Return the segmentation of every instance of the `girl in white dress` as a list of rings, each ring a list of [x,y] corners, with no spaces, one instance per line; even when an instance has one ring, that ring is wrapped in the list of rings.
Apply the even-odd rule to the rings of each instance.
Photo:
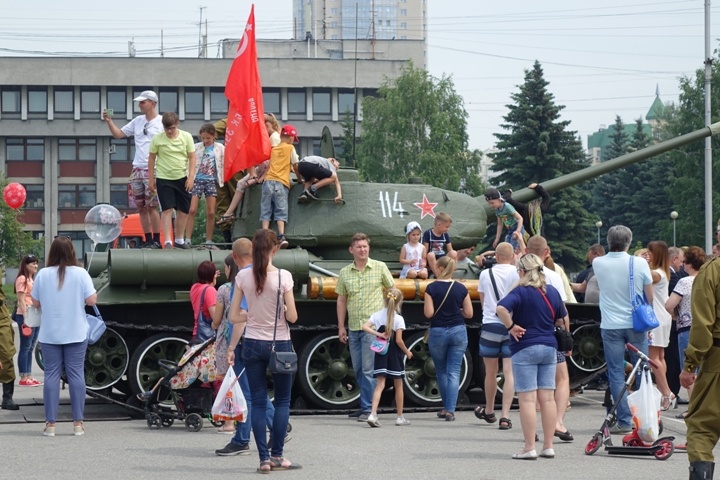
[[[420,241],[422,235],[422,231],[418,222],[412,221],[406,227],[406,235],[408,242],[402,246],[399,260],[403,267],[399,278],[408,278],[412,279],[417,278],[424,279],[428,279],[428,271],[423,258],[424,246]]]
[[[653,282],[653,310],[661,325],[649,332],[649,356],[660,367],[654,370],[657,386],[662,395],[661,404],[661,409],[666,410],[674,406],[676,399],[668,384],[666,374],[667,367],[664,357],[664,349],[669,345],[671,328],[672,318],[665,308],[669,296],[668,287],[668,280],[670,275],[668,245],[662,241],[653,241],[648,244],[648,261],[650,265]]]

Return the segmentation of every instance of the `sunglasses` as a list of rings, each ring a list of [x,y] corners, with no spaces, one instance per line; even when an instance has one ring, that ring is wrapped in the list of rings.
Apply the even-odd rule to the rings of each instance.
[[[35,255],[31,254],[28,254],[26,258],[27,258],[28,263],[34,263],[38,261],[38,259]]]
[[[146,135],[147,135],[147,128],[150,124],[151,123],[146,123],[144,126],[143,130],[143,134]]]
[[[70,236],[64,235],[57,235],[53,238],[55,239],[63,237],[69,239],[70,239]]]

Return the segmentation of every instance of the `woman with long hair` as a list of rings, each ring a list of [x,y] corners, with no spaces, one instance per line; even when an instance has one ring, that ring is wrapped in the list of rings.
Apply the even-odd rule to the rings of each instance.
[[[445,255],[436,264],[438,279],[427,286],[424,299],[424,315],[431,320],[428,338],[428,349],[435,365],[437,381],[443,403],[443,410],[436,415],[446,421],[455,421],[454,414],[457,404],[461,366],[468,342],[465,320],[473,317],[473,309],[469,294],[465,286],[452,280],[456,265],[455,260]]]
[[[525,445],[522,451],[512,456],[513,459],[534,460],[538,457],[535,447],[536,419],[535,404],[538,399],[540,406],[543,431],[543,448],[539,456],[554,457],[553,438],[556,429],[557,411],[554,396],[558,345],[554,335],[555,324],[565,323],[567,313],[559,292],[551,285],[547,284],[542,262],[539,257],[533,254],[527,254],[519,259],[516,266],[520,277],[518,283],[498,304],[496,313],[511,335],[512,366],[516,392],[519,400],[520,416]]]
[[[275,410],[273,418],[272,441],[271,451],[268,451],[266,436],[267,382],[266,373],[270,360],[273,342],[277,353],[293,351],[288,322],[294,323],[298,317],[294,300],[292,275],[287,270],[280,270],[271,263],[279,248],[278,238],[273,230],[261,229],[254,234],[252,245],[253,266],[240,271],[236,277],[235,288],[230,309],[230,318],[234,328],[245,328],[245,339],[243,343],[242,356],[251,391],[251,404],[250,418],[260,460],[259,473],[269,473],[270,471],[300,469],[300,465],[295,464],[283,457],[284,440],[287,430],[292,382],[292,374],[272,373],[275,388]],[[244,297],[247,301],[248,313],[241,312],[240,306]]]
[[[664,307],[669,297],[668,290],[668,284],[670,276],[670,265],[668,247],[664,241],[651,241],[647,247],[648,261],[650,266],[653,283],[653,310],[660,324],[657,328],[650,331],[649,338],[649,356],[660,368],[653,368],[658,389],[662,393],[661,410],[667,410],[675,405],[676,399],[668,384],[666,374],[667,367],[664,356],[664,349],[669,345],[671,329],[672,317]]]
[[[24,317],[27,308],[32,305],[31,293],[33,288],[34,281],[34,277],[38,270],[38,258],[32,254],[28,254],[22,259],[14,286],[14,291],[17,296],[17,310],[15,319],[20,329],[20,348],[18,354],[18,365],[20,376],[19,386],[27,386],[32,387],[44,385],[43,383],[32,377],[32,362],[33,350],[37,341],[39,332],[39,328],[34,328],[24,325]]]
[[[87,346],[87,332],[88,326],[85,311],[85,305],[94,306],[97,300],[97,295],[91,278],[85,270],[77,265],[76,253],[70,238],[63,236],[55,237],[51,245],[45,267],[36,275],[34,287],[31,293],[34,307],[42,309],[39,339],[43,355],[45,379],[43,394],[46,423],[44,436],[54,436],[59,404],[60,382],[61,373],[64,369],[68,380],[74,425],[73,429],[74,435],[83,435],[85,431],[83,426],[86,386],[84,372],[84,363]]]

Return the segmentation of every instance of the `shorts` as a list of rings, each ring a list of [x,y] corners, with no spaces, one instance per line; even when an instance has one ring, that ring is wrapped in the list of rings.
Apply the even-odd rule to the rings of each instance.
[[[481,357],[486,358],[498,358],[501,354],[503,358],[510,358],[512,355],[510,351],[510,336],[505,326],[500,323],[488,323],[482,325],[479,343],[479,352]]]
[[[513,234],[517,229],[517,225],[516,223],[513,227],[509,228],[508,229],[508,233],[507,233],[505,241],[513,246],[513,249],[516,250],[518,249],[519,245],[517,241],[513,236]],[[524,239],[525,237],[526,231],[524,225],[521,232],[523,236]]]
[[[544,345],[532,345],[519,351],[512,356],[512,368],[514,380],[515,391],[518,393],[531,392],[539,389],[548,390],[554,390],[557,358],[556,349],[550,346]]]
[[[217,197],[217,186],[215,180],[195,179],[193,188],[190,193],[191,195],[199,198],[203,196],[208,197]]]
[[[566,362],[566,358],[565,353],[558,350],[557,353],[557,357],[556,362],[557,364],[564,363]]]
[[[183,213],[188,214],[190,208],[191,194],[185,190],[186,177],[177,180],[157,179],[156,184],[158,200],[160,205],[161,211],[170,210],[174,208]]]
[[[274,216],[274,220],[287,222],[288,218],[288,199],[289,189],[282,182],[271,180],[265,180],[262,185],[261,209],[260,218],[261,221],[271,221]]]
[[[309,181],[314,178],[320,180],[331,177],[333,173],[328,169],[318,164],[310,162],[304,161],[300,161],[298,164],[298,170],[301,176],[307,181]]]
[[[156,193],[149,190],[149,186],[148,169],[133,168],[128,183],[128,205],[131,207],[143,208],[148,207],[158,207],[158,199]]]

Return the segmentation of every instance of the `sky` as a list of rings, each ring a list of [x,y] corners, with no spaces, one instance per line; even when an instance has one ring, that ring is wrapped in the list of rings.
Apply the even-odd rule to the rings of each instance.
[[[645,115],[654,101],[656,86],[664,103],[677,101],[679,78],[704,67],[704,2],[700,0],[610,0],[603,2],[584,0],[515,0],[508,2],[481,0],[428,0],[428,69],[433,76],[451,75],[469,113],[468,128],[471,148],[488,149],[495,143],[494,133],[500,133],[507,104],[535,60],[540,60],[557,103],[566,106],[561,115],[587,144],[587,135],[613,123],[617,114],[628,124]],[[127,42],[133,38],[138,57],[159,56],[161,29],[166,56],[196,57],[201,4],[203,23],[207,20],[209,57],[218,56],[220,39],[239,37],[250,13],[251,1],[180,0],[166,1],[81,2],[65,0],[35,0],[31,2],[0,1],[0,56],[127,55]],[[293,38],[292,0],[258,0],[255,7],[257,38]],[[717,49],[720,32],[720,6],[712,6],[712,47]]]

